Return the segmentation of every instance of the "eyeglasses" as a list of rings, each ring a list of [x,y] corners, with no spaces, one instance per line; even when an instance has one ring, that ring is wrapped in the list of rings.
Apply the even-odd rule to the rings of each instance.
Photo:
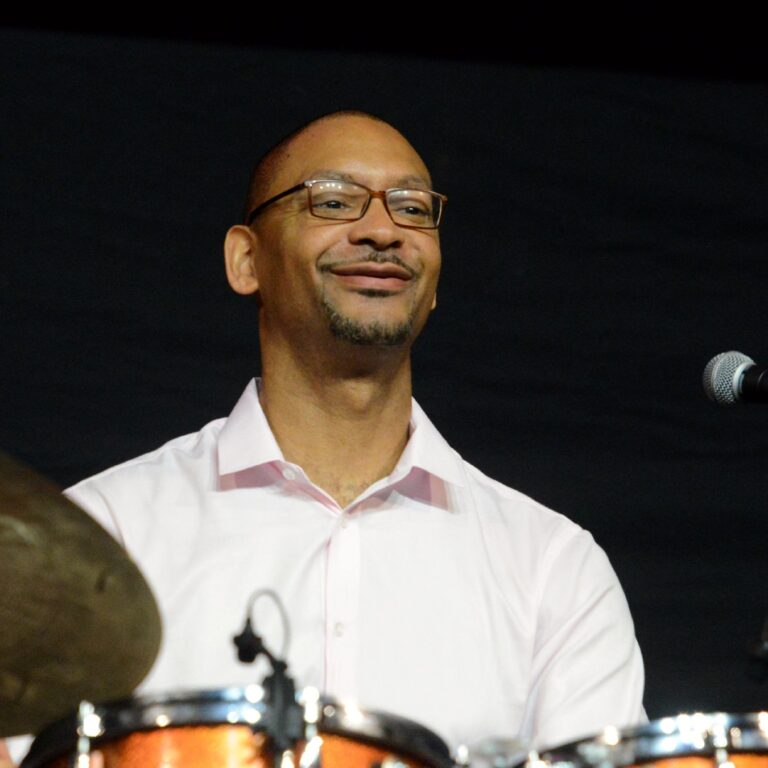
[[[394,223],[401,227],[419,229],[438,229],[447,197],[437,192],[421,189],[393,188],[382,191],[375,191],[357,183],[328,179],[317,179],[305,181],[272,197],[252,210],[245,219],[249,226],[258,215],[275,202],[302,189],[307,189],[310,213],[317,218],[341,221],[353,221],[363,218],[373,197],[382,200],[389,215]]]

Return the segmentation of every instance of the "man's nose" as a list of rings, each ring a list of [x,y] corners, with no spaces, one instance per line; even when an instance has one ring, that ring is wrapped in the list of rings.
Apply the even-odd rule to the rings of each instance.
[[[363,217],[354,222],[349,232],[350,241],[359,244],[367,244],[379,250],[400,246],[403,242],[404,230],[396,225],[387,211],[384,201],[378,198],[372,198],[368,207]]]

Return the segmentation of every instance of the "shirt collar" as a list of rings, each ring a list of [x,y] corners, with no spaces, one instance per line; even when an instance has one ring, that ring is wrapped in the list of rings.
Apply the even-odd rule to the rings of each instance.
[[[465,472],[463,461],[458,453],[452,449],[435,427],[415,400],[412,398],[412,408],[409,440],[397,465],[395,472],[401,469],[406,470],[415,467],[434,475],[449,483],[461,486],[465,486]]]
[[[247,386],[225,423],[219,436],[218,447],[219,475],[228,474],[275,461],[285,461],[282,452],[273,434],[260,404],[256,379],[252,379]]]
[[[225,423],[219,436],[218,447],[219,475],[224,475],[276,461],[281,462],[286,461],[272,432],[259,401],[257,380],[252,378]],[[409,440],[393,473],[403,476],[413,468],[418,468],[451,483],[461,486],[465,485],[463,461],[457,452],[451,448],[437,430],[416,401],[412,400]]]

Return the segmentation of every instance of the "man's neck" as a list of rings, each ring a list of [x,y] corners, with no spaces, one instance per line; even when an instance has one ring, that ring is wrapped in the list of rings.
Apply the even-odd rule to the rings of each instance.
[[[273,360],[265,368],[260,398],[266,416],[286,460],[301,466],[311,480],[344,508],[373,483],[391,473],[407,443],[411,408],[411,375],[409,358],[405,354],[397,364],[351,374],[310,371],[283,361]]]

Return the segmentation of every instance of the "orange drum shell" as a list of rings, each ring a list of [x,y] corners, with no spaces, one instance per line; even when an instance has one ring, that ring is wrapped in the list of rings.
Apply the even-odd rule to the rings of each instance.
[[[712,758],[700,756],[690,756],[659,759],[646,763],[638,764],[638,766],[652,766],[656,768],[717,768],[717,762]],[[751,753],[737,753],[729,752],[729,762],[733,764],[734,768],[768,768],[768,755]]]
[[[96,747],[103,757],[104,768],[273,768],[273,758],[264,733],[252,731],[247,725],[224,725],[169,727],[135,732],[122,737],[100,743]],[[425,763],[393,749],[385,748],[335,734],[322,734],[321,759],[323,768],[367,768],[387,757],[393,757],[415,768],[431,768]],[[68,768],[68,758],[59,758],[51,763],[50,768]],[[743,766],[743,768],[768,768],[767,766]]]

